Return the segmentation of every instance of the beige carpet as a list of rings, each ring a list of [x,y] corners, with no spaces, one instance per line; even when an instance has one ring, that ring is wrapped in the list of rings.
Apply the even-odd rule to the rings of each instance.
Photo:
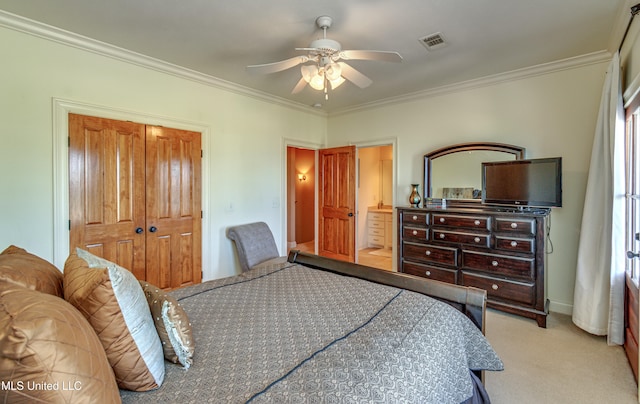
[[[593,336],[574,326],[569,316],[552,313],[547,319],[547,329],[539,328],[535,321],[488,309],[486,328],[486,335],[492,345],[504,362],[505,370],[501,372],[485,372],[485,385],[494,404],[557,404],[588,403],[601,404],[605,403],[626,404],[638,403],[637,388],[633,374],[622,347],[618,346],[608,346],[604,337]]]

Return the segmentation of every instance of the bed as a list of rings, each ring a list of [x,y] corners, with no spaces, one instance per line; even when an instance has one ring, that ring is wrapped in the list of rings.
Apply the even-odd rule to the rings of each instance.
[[[257,403],[268,402],[364,402],[477,403],[488,402],[488,396],[480,381],[483,370],[502,370],[503,364],[483,335],[486,292],[427,280],[405,274],[394,273],[292,251],[285,262],[271,263],[232,277],[210,281],[171,292],[190,317],[196,346],[193,363],[189,369],[167,362],[164,381],[160,388],[147,392],[120,391],[123,403],[178,402],[182,403],[201,402]]]

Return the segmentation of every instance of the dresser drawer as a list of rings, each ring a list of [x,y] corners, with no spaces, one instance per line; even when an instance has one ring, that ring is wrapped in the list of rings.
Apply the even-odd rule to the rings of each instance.
[[[532,306],[535,302],[535,283],[517,282],[484,276],[463,271],[461,283],[465,286],[471,286],[486,290],[488,299],[495,299],[512,301]]]
[[[467,269],[478,270],[491,273],[500,276],[512,276],[527,279],[534,279],[535,258],[509,256],[472,251],[462,250],[462,268]]]
[[[402,233],[404,239],[412,239],[418,241],[424,241],[428,240],[428,229],[424,228],[412,227],[403,227]]]
[[[490,230],[491,217],[487,216],[468,216],[434,213],[432,215],[432,224],[442,226],[451,226],[459,228]]]
[[[428,220],[429,214],[427,213],[408,212],[404,212],[402,217],[402,221],[404,225],[420,225],[425,226],[428,224]]]
[[[370,227],[368,230],[367,234],[370,236],[375,236],[384,237],[385,233],[385,229],[384,228],[374,227]]]
[[[504,236],[495,236],[496,242],[495,248],[498,249],[508,251],[514,251],[528,253],[533,253],[535,249],[535,240],[532,238],[519,238]]]
[[[457,270],[436,267],[410,262],[403,262],[402,267],[402,272],[426,278],[440,281],[455,284],[457,283]]]
[[[369,234],[368,237],[368,243],[369,245],[384,246],[385,240],[384,236],[377,236]]]
[[[368,225],[369,229],[376,228],[380,229],[384,229],[385,225],[385,222],[383,221],[372,220],[368,220]]]
[[[505,218],[496,218],[495,221],[496,231],[500,232],[517,233],[527,234],[534,235],[536,228],[535,223],[536,223],[535,219],[531,219],[515,218],[503,217]]]
[[[490,238],[489,234],[479,234],[459,232],[442,230],[438,229],[432,229],[432,240],[437,241],[475,245],[483,247],[490,247]]]
[[[458,259],[458,249],[456,248],[445,247],[422,244],[417,244],[406,242],[403,245],[403,253],[404,258],[411,261],[416,260],[426,262],[438,263],[450,266],[456,266]]]
[[[385,218],[391,215],[387,214],[378,212],[368,212],[368,219],[371,220],[385,221]]]

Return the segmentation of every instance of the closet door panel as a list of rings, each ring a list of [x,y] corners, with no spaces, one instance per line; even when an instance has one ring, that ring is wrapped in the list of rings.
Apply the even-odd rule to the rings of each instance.
[[[145,267],[145,239],[143,234],[138,232],[145,227],[145,127],[141,124],[70,114],[69,119],[69,189],[70,249],[82,248],[131,270],[140,279],[144,279]]]
[[[202,274],[201,263],[201,153],[201,133],[160,127],[148,126],[147,131],[147,249],[147,280],[164,289],[180,287],[200,282]]]

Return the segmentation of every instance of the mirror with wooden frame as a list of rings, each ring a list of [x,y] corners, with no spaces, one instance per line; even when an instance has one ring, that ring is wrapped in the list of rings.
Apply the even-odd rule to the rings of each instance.
[[[525,158],[525,148],[509,144],[485,142],[474,142],[452,145],[438,149],[424,155],[424,184],[423,191],[425,200],[429,198],[441,198],[446,199],[448,204],[473,204],[481,202],[481,162],[516,160]]]

